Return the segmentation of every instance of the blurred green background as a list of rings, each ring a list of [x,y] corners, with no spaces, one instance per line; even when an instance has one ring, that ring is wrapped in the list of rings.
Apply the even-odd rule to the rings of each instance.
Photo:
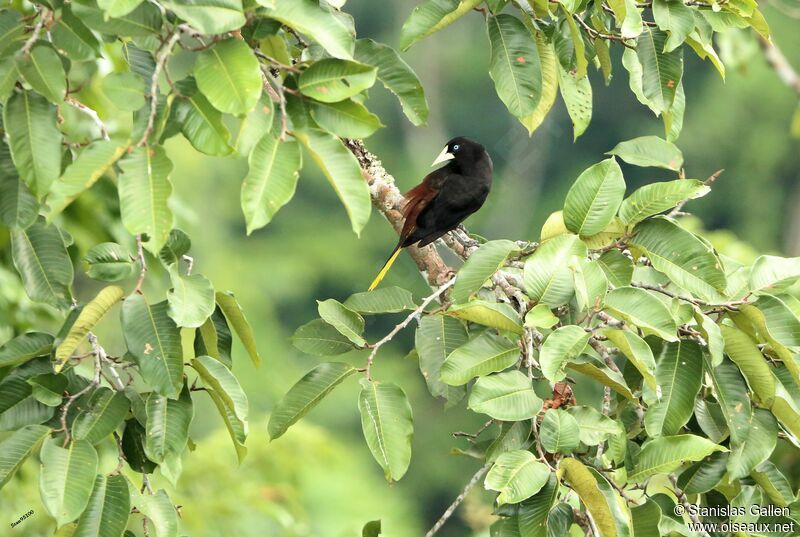
[[[386,536],[421,536],[451,502],[480,462],[450,452],[468,444],[451,436],[452,431],[477,429],[483,421],[460,407],[445,412],[440,401],[431,400],[414,360],[404,358],[412,345],[413,329],[404,332],[378,356],[374,375],[379,379],[391,379],[407,391],[414,411],[415,427],[412,464],[400,483],[388,485],[362,439],[356,403],[358,384],[351,379],[330,395],[310,416],[274,443],[268,443],[266,424],[271,407],[317,360],[294,349],[288,341],[295,328],[316,317],[316,299],[342,299],[365,288],[395,242],[392,230],[376,212],[360,239],[352,234],[344,211],[329,186],[308,162],[293,201],[266,227],[247,238],[239,204],[239,185],[246,171],[246,161],[200,156],[179,136],[168,141],[167,149],[175,164],[173,206],[181,227],[192,237],[195,266],[221,289],[235,291],[256,331],[264,364],[255,370],[237,344],[234,369],[250,398],[251,418],[248,459],[238,468],[232,446],[212,404],[199,393],[192,434],[197,448],[188,458],[173,497],[181,504],[184,533],[195,536],[355,536],[366,521],[381,518]],[[609,87],[593,72],[594,112],[589,130],[574,144],[571,124],[560,100],[533,138],[504,109],[487,74],[489,49],[482,18],[477,12],[414,46],[405,56],[423,82],[432,111],[427,128],[415,128],[404,119],[394,98],[382,89],[371,90],[370,105],[387,126],[367,142],[405,191],[427,174],[429,164],[449,138],[462,134],[484,143],[495,161],[495,187],[485,207],[466,222],[470,231],[488,238],[535,239],[547,215],[559,209],[574,178],[620,141],[648,134],[663,135],[662,123],[634,99],[619,60]],[[729,70],[724,83],[712,66],[687,51],[685,62],[686,119],[677,144],[685,154],[687,177],[704,179],[720,167],[726,170],[708,196],[687,206],[711,230],[727,230],[761,251],[800,256],[800,143],[788,135],[798,96],[782,84],[766,64],[755,40],[734,34],[718,43]],[[8,534],[35,535],[51,526],[38,498],[36,461],[28,461],[17,483],[0,490],[0,523],[8,524],[30,509],[38,513]],[[411,2],[350,0],[345,7],[355,18],[359,35],[396,45],[400,27],[413,6]],[[477,490],[440,534],[444,536],[488,535],[490,497]],[[795,20],[768,6],[765,11],[777,42],[792,63],[800,68],[800,37]],[[412,261],[403,254],[384,283],[403,285],[423,296],[426,288]],[[672,178],[664,171],[623,166],[630,190],[647,182]],[[718,247],[746,259],[750,251],[724,233],[716,234]],[[114,338],[115,314],[100,335],[111,353],[122,351],[122,342]],[[366,321],[371,337],[385,333],[398,321],[390,316]],[[82,301],[98,289],[95,283],[85,279],[75,292]],[[147,277],[152,289],[169,281],[155,270]],[[597,400],[577,390],[580,404],[599,404]],[[362,365],[365,355],[354,353],[343,358]]]

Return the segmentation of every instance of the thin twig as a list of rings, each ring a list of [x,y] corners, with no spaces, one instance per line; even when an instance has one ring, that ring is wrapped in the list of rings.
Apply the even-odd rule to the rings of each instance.
[[[774,42],[759,35],[759,41],[765,57],[766,61],[775,72],[783,83],[800,96],[800,76],[781,51]]]
[[[393,328],[389,333],[380,340],[371,346],[372,350],[367,360],[365,371],[366,377],[371,380],[371,369],[375,358],[380,347],[392,340],[394,336],[406,327],[419,315],[424,311],[426,307],[440,296],[455,283],[455,278],[452,278],[440,287],[434,293],[430,295],[413,311],[400,323]]]
[[[136,146],[142,146],[146,144],[150,135],[154,128],[154,124],[157,113],[157,106],[158,100],[157,96],[158,90],[158,78],[174,46],[180,38],[182,28],[178,26],[158,52],[155,67],[151,77],[150,90],[150,111],[145,129],[141,138]]]
[[[62,446],[65,448],[72,438],[67,423],[67,417],[69,410],[74,402],[83,395],[100,384],[101,366],[101,361],[99,355],[95,355],[95,370],[93,378],[87,385],[77,392],[69,396],[62,406],[60,416],[60,428],[56,432],[64,432],[64,440]]]
[[[21,55],[26,59],[29,55],[32,48],[38,39],[41,32],[46,22],[50,19],[51,13],[47,8],[41,7],[39,13],[39,17],[31,35],[26,41],[21,49]]]
[[[690,504],[684,492],[677,484],[677,480],[673,474],[669,474],[669,479],[672,485],[675,494],[684,511],[692,521],[702,537],[710,537],[709,533],[704,530],[699,519],[692,509],[690,509]]]
[[[637,48],[626,41],[628,40],[620,35],[604,33],[597,30],[591,27],[577,14],[573,14],[573,18],[578,22],[589,35],[590,38],[595,39],[599,38],[606,40],[619,42],[624,46],[633,50]]]
[[[68,95],[65,99],[66,103],[72,106],[91,118],[100,131],[101,137],[105,140],[109,140],[108,130],[96,111]]]
[[[140,264],[140,272],[134,291],[135,293],[142,294],[142,288],[148,268],[145,258],[143,244],[141,234],[136,235],[137,253],[137,259]]]
[[[669,217],[681,216],[686,214],[682,210],[686,203],[694,198],[688,198],[679,202],[667,215]],[[704,185],[709,186],[713,184],[724,171],[724,169],[720,169],[715,172],[704,181]]]
[[[653,291],[658,292],[667,296],[688,302],[699,307],[703,307],[715,309],[734,310],[738,309],[738,306],[745,305],[749,303],[746,297],[742,299],[718,303],[714,303],[699,299],[689,297],[672,292],[659,285],[650,284],[642,282],[631,282],[631,286]]]
[[[475,473],[462,491],[445,511],[432,527],[425,535],[425,537],[431,537],[437,533],[444,525],[453,514],[458,507],[464,500],[470,491],[478,482],[490,468],[491,464],[486,464]]]

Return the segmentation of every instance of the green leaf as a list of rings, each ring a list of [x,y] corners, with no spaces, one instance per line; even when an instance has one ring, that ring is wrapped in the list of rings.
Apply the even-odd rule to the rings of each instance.
[[[545,39],[540,32],[534,32],[534,36],[540,62],[542,84],[540,99],[535,107],[527,117],[521,119],[521,123],[525,126],[530,136],[539,127],[551,109],[555,101],[558,91],[559,72],[558,71],[558,63],[553,45]]]
[[[366,138],[383,126],[378,116],[371,113],[364,105],[349,99],[338,102],[327,103],[314,101],[310,103],[310,112],[313,119],[324,129],[342,138]]]
[[[774,505],[781,507],[785,507],[794,502],[796,498],[792,485],[787,479],[773,463],[769,461],[765,461],[750,474],[755,482],[760,485]]]
[[[652,475],[668,473],[688,461],[699,461],[717,451],[728,451],[725,447],[715,444],[709,440],[701,437],[689,434],[657,437],[645,443],[639,455],[636,467],[628,471],[628,481],[632,483],[640,483]]]
[[[441,379],[444,383],[455,386],[466,384],[474,377],[479,377],[503,370],[515,364],[519,358],[520,354],[518,345],[503,337],[485,332],[455,349],[447,357],[441,367]]]
[[[513,241],[503,240],[487,241],[473,252],[458,272],[457,279],[450,298],[456,304],[465,302],[482,287],[487,280],[504,265],[506,258],[513,252],[519,251],[519,247]]]
[[[571,231],[583,236],[591,236],[600,232],[612,221],[623,199],[625,192],[625,184],[621,169],[614,158],[610,158],[592,166],[582,172],[568,192],[565,202],[563,215],[566,227]]]
[[[343,21],[335,16],[333,12],[323,8],[315,0],[294,0],[290,2],[266,0],[259,0],[260,4],[266,8],[265,15],[270,18],[275,19],[314,39],[318,43],[333,57],[352,60],[354,36]]]
[[[122,280],[131,276],[134,272],[136,267],[132,258],[128,250],[115,243],[108,242],[99,244],[91,248],[82,260],[88,264],[87,275],[93,279],[112,282]]]
[[[67,58],[73,61],[86,61],[93,60],[100,56],[100,43],[91,31],[73,14],[70,4],[62,5],[60,19],[51,27],[50,34],[53,44],[57,49],[62,51]]]
[[[384,87],[396,95],[401,104],[404,114],[414,125],[419,126],[425,125],[428,117],[428,107],[423,88],[417,76],[411,68],[392,47],[367,39],[358,39],[355,46],[355,60],[361,63],[377,67],[377,77]]]
[[[551,473],[547,481],[538,493],[523,502],[519,505],[518,517],[518,524],[521,537],[547,537],[547,533],[548,515],[557,497],[559,489],[559,484],[555,474]]]
[[[165,244],[158,253],[158,257],[167,269],[181,261],[182,257],[190,252],[191,246],[191,239],[181,229],[173,228],[170,232],[167,240]]]
[[[259,141],[265,135],[271,131],[274,118],[274,108],[270,98],[267,95],[263,94],[258,104],[242,119],[235,144],[235,148],[239,155],[248,156]]]
[[[256,367],[259,367],[261,363],[261,358],[256,347],[255,338],[252,328],[248,322],[241,307],[233,294],[229,292],[216,291],[216,302],[233,328],[249,355],[251,360]]]
[[[361,417],[362,428],[367,444],[375,459],[383,467],[386,480],[397,481],[405,474],[411,459],[411,441],[413,433],[412,414],[411,407],[402,389],[394,384],[388,384],[362,379],[358,404]]]
[[[359,235],[369,219],[371,208],[369,189],[362,175],[358,162],[350,151],[334,136],[319,129],[309,129],[295,132],[296,137],[308,151],[317,165],[326,177],[344,206],[350,220],[353,231]]]
[[[756,402],[768,408],[773,404],[775,393],[775,381],[769,365],[754,341],[745,332],[723,323],[720,328],[724,341],[724,351],[739,368],[746,380],[754,396]]]
[[[615,155],[629,164],[642,167],[657,167],[675,171],[679,171],[683,165],[683,156],[680,150],[671,143],[656,136],[642,136],[618,144],[605,154]],[[680,181],[672,181],[664,184],[680,184]],[[689,199],[688,195],[676,200]],[[694,186],[699,189],[699,184]]]
[[[357,370],[348,364],[339,362],[321,363],[315,367],[294,384],[284,396],[276,405],[271,414],[268,425],[268,432],[271,439],[275,440],[284,434],[289,427],[301,419],[338,385]]]
[[[94,390],[85,409],[79,412],[72,425],[72,434],[76,440],[86,440],[92,444],[98,444],[122,424],[130,408],[130,402],[124,393],[101,386]]]
[[[246,21],[241,0],[168,0],[163,3],[167,9],[171,10],[203,34],[223,34],[240,28],[245,25]]]
[[[232,336],[226,320],[220,308],[217,306],[209,319],[206,320],[195,332],[194,351],[196,356],[208,355],[216,359],[229,368],[232,367],[231,349],[232,345]]]
[[[104,94],[113,104],[118,109],[124,111],[135,111],[141,108],[145,103],[145,87],[144,80],[138,75],[132,72],[112,72],[105,76],[102,81],[102,90]]]
[[[688,469],[682,472],[678,480],[678,485],[682,490],[688,494],[700,494],[705,493],[711,490],[720,482],[726,471],[726,463],[728,460],[728,453],[720,452],[715,452],[709,457],[692,466]]]
[[[55,217],[59,214],[79,195],[90,188],[104,175],[125,152],[127,148],[126,144],[113,141],[100,140],[92,142],[89,146],[82,150],[75,160],[69,165],[59,179],[52,186],[46,200],[47,209],[45,216],[48,222],[52,222]]]
[[[293,140],[280,141],[277,135],[267,132],[253,148],[248,159],[249,169],[241,187],[241,204],[247,225],[247,233],[249,234],[270,222],[279,209],[288,203],[294,194],[302,164],[302,158],[299,144]]]
[[[362,335],[364,330],[364,319],[359,314],[333,299],[329,299],[324,301],[318,301],[318,311],[321,318],[330,324],[351,341],[355,345],[360,347],[365,345],[365,341]]]
[[[745,478],[760,464],[768,459],[775,449],[777,443],[778,427],[775,417],[766,409],[755,408],[750,411],[750,415],[746,422],[746,426],[737,432],[735,438],[731,439],[730,447],[731,451],[726,467],[731,480]]]
[[[73,267],[65,246],[61,232],[56,226],[44,224],[44,219],[40,218],[26,229],[11,230],[11,244],[13,263],[21,277],[27,294],[32,300],[60,307],[67,306],[71,301],[71,286],[73,278]]]
[[[325,356],[336,355],[348,352],[355,348],[352,342],[344,336],[335,328],[322,319],[316,319],[296,329],[291,339],[294,346],[303,352],[314,355],[321,356]]]
[[[33,47],[28,56],[17,56],[16,65],[18,71],[33,89],[53,103],[58,105],[63,102],[66,92],[66,76],[62,62],[57,52],[48,44],[40,43]]]
[[[573,125],[574,140],[584,133],[590,123],[592,114],[592,91],[590,81],[588,77],[578,78],[576,73],[567,71],[558,63],[558,86],[563,100]]]
[[[167,294],[168,306],[168,313],[178,326],[192,328],[200,327],[208,319],[215,309],[215,296],[212,284],[206,277],[200,274],[182,275],[177,265],[172,265],[168,270],[172,287]]]
[[[604,415],[594,408],[587,406],[571,406],[565,411],[575,419],[579,427],[579,435],[580,441],[588,446],[597,445],[619,432],[619,426],[610,418]]]
[[[419,40],[448,26],[480,4],[480,0],[428,0],[416,6],[409,17],[402,26],[400,40],[400,48],[403,52]]]
[[[589,261],[581,259],[570,265],[570,269],[573,271],[576,303],[579,310],[584,310],[591,309],[602,304],[604,298],[608,290],[608,281],[602,269],[599,264],[593,261]]]
[[[667,32],[669,36],[664,47],[664,52],[670,52],[680,47],[695,27],[695,21],[692,9],[682,2],[682,0],[654,0],[652,6],[654,20],[660,29]]]
[[[8,143],[14,163],[22,179],[30,188],[32,193],[40,200],[48,192],[51,185],[60,175],[62,150],[61,145],[62,136],[56,125],[56,108],[43,97],[33,92],[24,90],[12,95],[3,109],[3,125],[7,132]]]
[[[619,217],[626,226],[632,226],[651,216],[672,208],[680,202],[686,200],[695,199],[706,195],[711,189],[702,182],[697,180],[680,179],[672,181],[653,183],[644,186],[636,190],[622,202],[619,211]]]
[[[759,291],[765,291],[787,287],[795,283],[800,276],[800,257],[796,258],[786,258],[766,255],[762,255],[757,258],[753,264],[750,272],[749,281],[749,289],[754,292]]]
[[[137,147],[118,162],[123,173],[119,178],[119,193],[122,222],[131,234],[147,234],[149,240],[144,244],[151,253],[157,254],[166,241],[172,228],[173,216],[167,202],[173,189],[168,176],[174,168],[163,147]]]
[[[660,395],[657,402],[649,406],[644,421],[647,432],[650,436],[669,435],[677,434],[692,416],[694,409],[694,402],[702,384],[703,365],[702,350],[696,342],[684,339],[671,343],[665,343],[658,358],[655,375],[658,386],[657,391]]]
[[[9,436],[4,439],[0,444],[0,489],[8,483],[27,458],[34,451],[36,447],[42,440],[50,432],[49,428],[42,425],[28,425],[19,429]]]
[[[657,387],[655,374],[656,370],[656,363],[650,346],[640,337],[635,332],[628,330],[607,328],[602,331],[603,335],[607,337],[631,363],[639,372],[645,381],[654,391]]]
[[[155,494],[141,494],[134,503],[138,510],[143,514],[151,521],[156,533],[157,537],[178,537],[179,533],[179,527],[178,516],[174,503],[163,489],[159,489]]]
[[[98,5],[105,13],[109,17],[121,17],[126,15],[135,9],[143,0],[97,0]]]
[[[601,537],[616,537],[617,531],[613,513],[599,486],[594,474],[581,462],[573,458],[565,458],[560,461],[558,472],[562,477],[577,494],[591,516]]]
[[[614,249],[602,253],[596,261],[604,272],[610,284],[616,287],[629,286],[631,282],[633,273],[633,265],[632,260],[627,257],[618,250]]]
[[[603,361],[587,354],[585,354],[572,361],[567,363],[567,367],[595,379],[603,385],[608,387],[629,400],[636,400],[625,380],[622,374],[609,368]]]
[[[539,359],[543,375],[552,382],[563,380],[565,376],[564,370],[566,363],[580,355],[586,347],[590,334],[581,327],[574,325],[568,325],[557,329],[547,336],[541,348]]]
[[[385,287],[366,292],[361,292],[353,294],[344,302],[344,306],[352,310],[363,314],[396,313],[408,310],[412,310],[416,308],[411,292],[399,287]]]
[[[452,306],[448,309],[447,314],[467,321],[519,334],[523,332],[521,320],[518,313],[509,304],[503,303],[488,302],[483,300],[475,300],[462,304],[457,304]]]
[[[653,334],[667,341],[677,341],[676,333],[677,326],[669,310],[661,300],[645,290],[632,287],[620,287],[611,291],[606,297],[604,308],[619,318],[632,324],[643,330],[647,334]]]
[[[62,402],[63,398],[63,394],[67,387],[68,381],[65,376],[49,373],[40,375],[29,378],[26,381],[32,388],[31,396],[37,401],[47,406],[54,407],[59,406]]]
[[[178,399],[171,399],[151,392],[146,400],[146,412],[147,418],[146,429],[145,452],[149,460],[160,464],[164,462],[165,458],[171,455],[180,456],[187,445],[189,429],[194,413],[192,400],[188,388],[184,387]]]
[[[538,461],[535,455],[529,451],[515,450],[501,454],[487,474],[484,483],[486,489],[499,492],[497,499],[497,505],[512,504],[521,502],[539,492],[548,482],[550,475],[550,470],[547,465]]]
[[[93,490],[86,509],[79,520],[72,537],[119,537],[126,528],[131,510],[128,482],[124,475],[119,474],[107,477],[100,473],[95,479]]]
[[[447,401],[447,406],[452,406],[461,400],[466,393],[464,387],[454,387],[445,383],[441,377],[441,369],[446,359],[459,348],[468,342],[468,334],[463,322],[448,316],[439,314],[435,315],[423,316],[419,321],[419,326],[415,335],[415,346],[419,359],[419,368],[426,382],[429,392],[435,397],[444,397]]]
[[[233,410],[227,403],[222,396],[212,389],[207,388],[207,392],[222,418],[234,446],[239,464],[241,464],[247,454],[247,450],[245,443],[247,436],[247,431],[246,424],[240,421],[235,415]]]
[[[172,109],[175,120],[180,123],[181,131],[196,150],[209,155],[218,156],[224,156],[230,154],[233,149],[229,144],[230,133],[224,123],[222,113],[215,109],[200,92],[192,91],[195,87],[193,81],[180,81],[179,86],[183,96],[176,99]]]
[[[10,229],[25,228],[29,226],[35,221],[39,211],[39,204],[24,181],[22,181],[13,165],[7,145],[3,144],[0,147],[0,222]]]
[[[219,361],[208,356],[198,356],[192,362],[192,366],[197,370],[205,385],[213,389],[222,399],[234,414],[243,427],[246,435],[248,415],[248,399],[235,376],[226,366]]]
[[[140,423],[137,418],[131,418],[125,421],[125,426],[121,441],[122,451],[125,458],[131,468],[135,471],[141,473],[152,473],[156,466],[154,463],[147,458],[144,452],[144,446],[146,433],[144,428]],[[141,411],[136,411],[136,404],[132,408],[135,416],[140,412],[142,415],[141,420],[146,422],[146,416],[144,408],[144,403],[139,396]]]
[[[54,338],[50,334],[35,331],[21,334],[6,342],[0,348],[0,368],[18,366],[36,357],[50,354]]]
[[[333,103],[345,100],[369,88],[375,83],[378,68],[352,61],[333,58],[326,58],[315,62],[299,76],[298,88],[304,95],[325,103]]]
[[[137,363],[143,380],[160,394],[169,397],[178,397],[183,375],[183,354],[180,336],[180,330],[167,313],[168,306],[166,301],[149,306],[142,295],[134,294],[124,299],[121,315],[123,334],[128,351]]]
[[[574,51],[575,61],[575,75],[579,80],[585,78],[587,74],[588,62],[585,55],[586,46],[576,23],[567,7],[562,3],[561,8],[566,15],[564,21],[568,27]],[[572,74],[571,69],[569,74]]]
[[[524,323],[526,327],[541,328],[551,328],[559,323],[559,318],[555,316],[547,305],[543,304],[538,304],[529,310],[526,314]]]
[[[577,420],[570,414],[563,410],[559,409],[549,408],[545,413],[540,426],[539,435],[542,446],[548,453],[555,453],[568,454],[573,452],[578,446],[580,442],[580,429]]]
[[[61,439],[49,438],[43,443],[41,454],[42,467],[40,475],[40,490],[44,506],[60,527],[78,517],[86,507],[92,491],[98,463],[97,453],[89,442],[81,440],[74,440],[65,448],[61,446]]]
[[[634,534],[638,537],[659,537],[662,535],[658,525],[661,520],[661,509],[656,501],[648,498],[643,504],[631,508],[632,522],[632,527]]]
[[[527,376],[516,369],[479,378],[472,388],[468,402],[468,408],[476,412],[488,415],[493,418],[505,421],[518,421],[531,418],[541,410],[543,402],[534,392],[530,381]]]
[[[531,298],[552,308],[568,303],[574,292],[574,279],[567,265],[572,257],[585,258],[588,252],[585,245],[576,235],[560,235],[542,243],[537,249],[526,261],[524,267],[524,281],[527,292]]]
[[[664,217],[656,217],[639,223],[634,230],[634,234],[629,243],[649,258],[654,268],[667,276],[677,285],[695,295],[708,300],[717,296],[717,291],[724,292],[727,282],[721,263],[709,246],[691,233]]]
[[[49,383],[45,379],[52,371],[48,359],[44,358],[32,362],[18,368],[0,382],[0,430],[7,431],[15,430],[28,425],[46,422],[54,416],[55,408],[43,404],[37,399],[42,399],[47,389],[37,389],[37,393],[33,394],[34,388],[37,384],[42,388]]]
[[[491,47],[489,73],[494,82],[497,93],[511,114],[518,118],[523,118],[533,112],[541,97],[542,91],[542,76],[537,46],[530,32],[519,19],[509,14],[500,14],[487,18],[487,28]]]
[[[227,39],[200,53],[194,65],[194,73],[198,87],[212,105],[219,111],[236,115],[244,115],[254,108],[261,95],[262,89],[262,76],[257,59],[247,44],[239,39]]]
[[[8,47],[13,44],[20,44],[16,42],[22,37],[26,30],[24,22],[20,13],[12,9],[4,9],[0,14],[0,53],[5,52]]]
[[[676,91],[683,74],[682,48],[668,52],[663,52],[667,42],[667,34],[662,31],[646,26],[637,40],[636,50],[642,69],[642,91],[650,106],[657,115],[670,109],[675,99]]]
[[[94,0],[75,0],[71,5],[73,13],[77,17],[90,28],[104,34],[118,35],[129,37],[142,37],[154,35],[161,29],[163,23],[160,10],[154,5],[148,2],[142,2],[134,10],[127,14],[116,18],[108,17],[104,11],[98,7]]]
[[[69,359],[80,344],[108,311],[118,302],[122,299],[124,292],[119,286],[109,286],[104,288],[89,302],[83,308],[67,334],[56,349],[54,369],[56,373],[60,372]]]

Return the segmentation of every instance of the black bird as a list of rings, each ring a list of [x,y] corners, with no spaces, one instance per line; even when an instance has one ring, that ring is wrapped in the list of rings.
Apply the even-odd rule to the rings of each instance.
[[[416,244],[420,247],[427,245],[455,228],[469,216],[481,208],[491,190],[493,165],[489,155],[481,144],[463,137],[456,137],[449,141],[432,165],[448,162],[446,165],[428,174],[419,185],[405,193],[405,203],[402,210],[405,220],[398,242],[389,258],[368,289],[373,290],[384,277],[398,256],[402,248]]]

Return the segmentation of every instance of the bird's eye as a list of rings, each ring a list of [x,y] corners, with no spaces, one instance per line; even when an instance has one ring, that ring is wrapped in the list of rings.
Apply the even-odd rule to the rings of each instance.
[[[453,151],[458,151],[460,149],[460,145],[458,144],[454,144],[452,148]]]

